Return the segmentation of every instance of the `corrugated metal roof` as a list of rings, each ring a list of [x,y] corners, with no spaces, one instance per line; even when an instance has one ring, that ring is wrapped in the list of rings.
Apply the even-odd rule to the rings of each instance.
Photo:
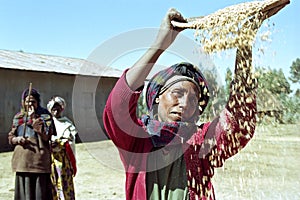
[[[0,68],[14,69],[23,70],[37,71],[46,72],[52,72],[68,74],[77,75],[99,76],[112,77],[121,77],[122,71],[105,66],[101,66],[97,64],[84,59],[73,58],[57,56],[37,54],[31,53],[26,53],[19,51],[0,50]]]

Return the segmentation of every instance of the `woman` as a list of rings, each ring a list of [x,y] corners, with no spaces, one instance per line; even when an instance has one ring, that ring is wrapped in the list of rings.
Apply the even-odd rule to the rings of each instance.
[[[212,179],[215,167],[221,167],[226,160],[240,151],[250,140],[253,136],[256,122],[255,118],[256,112],[256,80],[252,77],[251,67],[252,55],[251,46],[241,46],[237,51],[234,77],[228,102],[221,114],[212,121],[197,125],[199,115],[204,111],[209,99],[209,93],[207,83],[203,75],[197,67],[189,63],[179,63],[159,72],[150,80],[146,89],[146,102],[149,114],[138,119],[136,113],[138,99],[142,91],[145,80],[158,58],[172,43],[182,29],[173,27],[171,21],[187,22],[176,9],[170,9],[162,23],[156,39],[153,44],[146,52],[131,68],[126,70],[114,87],[107,101],[103,116],[104,125],[109,136],[117,147],[126,172],[126,199],[215,199],[214,190],[212,184]]]
[[[73,200],[75,199],[75,195],[73,178],[76,174],[75,144],[75,142],[77,131],[71,120],[64,116],[62,114],[66,106],[65,100],[61,97],[57,96],[53,96],[47,105],[48,111],[52,114],[57,134],[56,136],[52,136],[52,153],[53,151],[52,175],[51,175],[53,186],[53,199],[65,200],[63,199]]]
[[[49,143],[51,136],[55,134],[54,125],[50,114],[46,109],[41,107],[40,103],[41,101],[39,92],[35,89],[31,90],[27,89],[22,93],[21,104],[21,111],[14,116],[11,130],[8,134],[9,143],[14,146],[14,150],[12,160],[12,168],[15,173],[16,171],[14,200],[52,200],[51,186],[52,187],[50,176],[51,170],[51,160],[50,143]]]

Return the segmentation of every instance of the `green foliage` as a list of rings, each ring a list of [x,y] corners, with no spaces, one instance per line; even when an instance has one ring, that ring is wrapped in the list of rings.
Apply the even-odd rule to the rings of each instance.
[[[222,110],[223,110],[226,103],[226,98],[227,100],[226,94],[226,90],[223,85],[219,85],[216,79],[217,76],[215,71],[211,71],[205,70],[203,73],[207,81],[209,86],[210,96],[210,100],[205,110],[200,117],[200,121],[205,122],[205,121],[209,121],[218,116],[221,111]]]
[[[300,97],[295,96],[297,95],[291,96],[284,95],[280,98],[282,98],[282,101],[285,108],[284,110],[283,121],[286,123],[291,124],[295,124],[300,122]]]
[[[258,82],[260,91],[263,91],[261,95],[265,95],[267,90],[271,94],[265,98],[270,101],[271,97],[275,97],[275,107],[277,106],[277,110],[280,114],[272,116],[279,119],[275,119],[283,123],[295,123],[299,122],[300,116],[300,108],[299,110],[300,102],[300,90],[296,91],[295,95],[293,96],[290,95],[292,91],[288,82],[281,69],[278,70],[274,69],[270,69],[260,68],[256,70],[259,72]],[[295,62],[293,62],[294,69],[296,69],[296,66],[300,67],[300,58]],[[295,72],[292,76],[295,78],[296,74]],[[279,104],[283,105],[278,107]],[[279,118],[280,115],[280,120]]]
[[[297,89],[295,93],[295,96],[300,98],[300,89]]]
[[[258,82],[259,86],[257,87],[261,88],[265,88],[264,89],[269,91],[273,94],[278,94],[276,95],[285,94],[290,94],[292,91],[290,87],[290,85],[285,76],[282,70],[283,69],[275,70],[277,69],[272,69],[258,68],[257,70],[259,73]]]
[[[139,98],[138,100],[137,111],[137,116],[140,117],[144,114],[148,114],[147,108],[144,95],[142,94],[144,93],[142,93]]]
[[[258,98],[262,101],[258,102],[258,106],[262,110],[266,111],[258,121],[262,123],[267,122],[263,119],[267,119],[270,124],[270,120],[275,123],[299,123],[300,119],[300,89],[297,90],[294,96],[290,96],[292,91],[289,83],[282,70],[282,69],[277,70],[275,69],[258,68],[256,71],[259,73],[258,80]],[[231,83],[233,74],[229,68],[227,68],[225,79],[226,85],[222,87],[213,86],[211,92],[211,100],[207,107],[205,111],[199,120],[204,121],[210,120],[220,113],[227,101],[229,95],[230,83]],[[208,74],[208,83],[214,83],[214,81],[211,81],[212,77]],[[298,61],[293,64],[295,67],[296,63],[300,63],[300,58]],[[296,65],[299,67],[300,65]]]
[[[290,71],[291,77],[289,79],[294,83],[300,83],[300,60],[298,57],[292,64],[291,68],[290,66]]]
[[[225,79],[226,85],[226,89],[227,93],[225,94],[229,95],[229,92],[232,79],[233,75],[229,67],[228,69],[227,67]]]
[[[289,95],[292,91],[289,83],[282,70],[270,69],[263,68],[259,68],[256,70],[259,74],[258,79],[258,98],[262,101],[258,101],[260,111],[267,111],[262,115],[262,118],[268,118],[268,120],[273,118],[275,123],[296,123],[300,119],[299,114],[300,110],[298,109],[300,105],[299,105],[300,91],[298,92],[299,96],[295,96],[291,97]],[[226,103],[229,95],[229,90],[233,75],[232,71],[228,67],[226,71],[225,81],[226,85],[224,87],[218,88],[215,87],[214,95],[212,95],[212,100],[209,104],[206,111],[201,118],[202,120],[207,119],[211,119],[221,111]],[[264,122],[261,118],[259,121],[260,122]]]

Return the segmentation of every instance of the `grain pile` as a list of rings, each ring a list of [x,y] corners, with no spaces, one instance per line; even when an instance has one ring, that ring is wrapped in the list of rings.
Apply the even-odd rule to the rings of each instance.
[[[195,37],[198,38],[205,52],[210,53],[243,46],[252,46],[256,34],[263,21],[276,13],[289,3],[289,0],[266,0],[264,1],[254,1],[237,4],[219,10],[203,17],[197,17],[189,18],[187,23],[171,22],[175,26],[185,28],[195,29]]]

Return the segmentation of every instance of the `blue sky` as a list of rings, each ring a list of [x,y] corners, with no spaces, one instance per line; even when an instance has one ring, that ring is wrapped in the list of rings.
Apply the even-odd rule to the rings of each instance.
[[[233,4],[244,2],[246,0],[213,0],[207,1],[193,0],[153,0],[149,1],[133,0],[104,1],[98,0],[87,0],[83,1],[69,0],[55,0],[49,1],[25,0],[1,0],[0,15],[0,25],[1,29],[0,38],[0,49],[22,51],[27,52],[81,58],[87,58],[97,46],[119,34],[136,29],[152,27],[158,27],[167,10],[171,7],[178,9],[185,17],[199,16],[209,14],[217,10]],[[265,54],[262,58],[261,64],[265,66],[278,69],[282,68],[287,76],[292,63],[296,58],[300,58],[300,27],[299,22],[300,0],[291,0],[291,3],[282,10],[275,16],[271,17],[271,22],[275,24],[273,32],[271,36],[272,42],[269,44]],[[185,31],[183,34],[188,37],[193,38],[193,31]]]

